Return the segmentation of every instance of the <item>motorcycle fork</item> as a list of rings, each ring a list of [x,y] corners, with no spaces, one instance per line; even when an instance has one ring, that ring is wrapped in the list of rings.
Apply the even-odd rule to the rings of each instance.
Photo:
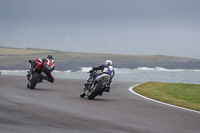
[[[32,75],[30,71],[26,71],[28,72],[27,77],[28,81],[31,81],[32,79]]]
[[[87,86],[86,91],[85,89],[85,94],[88,95],[90,91],[91,91],[94,86],[94,82],[92,85]]]

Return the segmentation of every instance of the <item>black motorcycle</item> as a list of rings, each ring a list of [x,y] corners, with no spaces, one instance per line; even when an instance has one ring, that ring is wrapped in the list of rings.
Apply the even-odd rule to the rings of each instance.
[[[80,97],[83,98],[86,96],[87,96],[87,98],[91,100],[95,98],[96,96],[101,95],[102,95],[102,94],[105,90],[106,87],[107,89],[109,82],[110,84],[111,76],[108,74],[104,73],[100,74],[96,71],[92,72],[94,73],[90,73],[90,76],[86,82],[85,87],[81,93],[80,92]],[[98,75],[99,76],[94,76],[94,75]]]

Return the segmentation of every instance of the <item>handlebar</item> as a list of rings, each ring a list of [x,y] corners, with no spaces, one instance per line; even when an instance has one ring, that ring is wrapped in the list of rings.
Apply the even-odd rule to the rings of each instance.
[[[98,71],[99,70],[94,70],[91,72],[90,72],[91,70],[88,72],[87,73],[93,73]]]

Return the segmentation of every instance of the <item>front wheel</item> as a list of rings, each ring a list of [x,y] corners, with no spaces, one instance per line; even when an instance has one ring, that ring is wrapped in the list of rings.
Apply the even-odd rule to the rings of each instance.
[[[85,90],[84,90],[80,93],[80,97],[83,98],[84,98],[86,94],[85,95]]]
[[[102,85],[101,83],[97,83],[94,87],[94,89],[90,92],[89,93],[88,98],[89,100],[93,100],[99,93],[101,91]]]
[[[29,84],[30,89],[35,89],[35,87],[37,83],[40,76],[40,74],[36,72],[33,76],[32,79],[32,80]]]

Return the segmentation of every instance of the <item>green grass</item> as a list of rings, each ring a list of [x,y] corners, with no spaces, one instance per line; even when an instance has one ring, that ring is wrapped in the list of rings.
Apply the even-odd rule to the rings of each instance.
[[[190,109],[198,111],[200,111],[200,85],[196,84],[190,84],[176,83],[172,83],[154,82],[148,82],[138,86],[133,89],[136,92],[142,95],[156,100],[174,105]]]

